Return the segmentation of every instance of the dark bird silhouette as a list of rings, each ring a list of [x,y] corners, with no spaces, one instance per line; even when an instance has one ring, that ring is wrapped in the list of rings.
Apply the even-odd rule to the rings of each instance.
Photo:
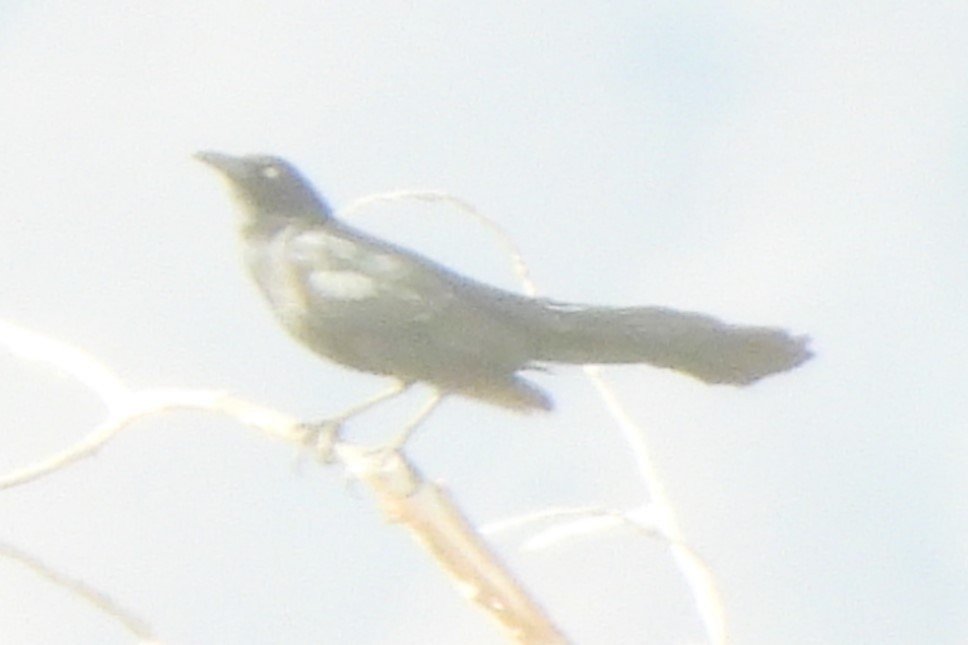
[[[779,328],[730,325],[706,315],[658,307],[610,307],[577,305],[518,295],[466,278],[427,258],[353,228],[335,218],[329,205],[294,167],[280,158],[269,156],[231,156],[214,152],[199,152],[196,157],[226,176],[243,213],[241,232],[246,264],[277,318],[294,337],[317,354],[354,369],[395,378],[404,387],[417,381],[433,384],[441,395],[455,393],[519,411],[550,410],[553,404],[547,394],[519,374],[552,363],[586,364],[643,363],[684,373],[710,384],[746,385],[770,375],[792,369],[811,357],[806,336],[793,336]]]

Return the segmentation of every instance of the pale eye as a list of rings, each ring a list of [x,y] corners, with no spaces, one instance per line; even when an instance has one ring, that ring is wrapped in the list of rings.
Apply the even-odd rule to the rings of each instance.
[[[261,172],[264,177],[268,179],[273,179],[277,178],[282,174],[279,168],[273,165],[267,165],[262,168]]]

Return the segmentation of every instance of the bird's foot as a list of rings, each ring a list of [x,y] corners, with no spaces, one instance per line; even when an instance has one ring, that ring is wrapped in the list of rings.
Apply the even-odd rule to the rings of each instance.
[[[335,463],[334,448],[340,437],[340,432],[344,422],[341,417],[301,423],[304,434],[303,443],[313,454],[317,459],[326,464]]]
[[[402,447],[392,440],[391,442],[383,443],[368,447],[365,451],[366,456],[370,463],[382,469],[394,460],[402,457]]]

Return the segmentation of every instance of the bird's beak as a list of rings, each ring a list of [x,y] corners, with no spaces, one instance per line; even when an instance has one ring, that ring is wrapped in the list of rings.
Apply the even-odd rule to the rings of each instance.
[[[210,166],[230,177],[238,177],[242,175],[245,167],[245,165],[241,158],[214,151],[200,151],[193,154],[193,158]]]

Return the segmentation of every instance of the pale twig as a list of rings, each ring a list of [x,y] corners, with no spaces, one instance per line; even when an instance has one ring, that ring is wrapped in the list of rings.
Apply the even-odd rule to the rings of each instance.
[[[488,523],[480,528],[481,532],[486,535],[498,535],[539,525],[552,524],[551,528],[544,529],[527,539],[529,547],[539,549],[565,539],[582,535],[594,535],[622,526],[630,526],[643,533],[660,536],[667,541],[654,517],[651,506],[626,511],[595,506],[580,506],[582,507],[550,508]],[[550,534],[556,537],[548,539],[544,537]]]
[[[487,216],[481,213],[466,201],[441,191],[419,190],[399,190],[371,195],[355,200],[339,211],[339,216],[346,218],[374,205],[410,200],[444,204],[452,207],[457,211],[468,215],[492,234],[505,250],[512,262],[512,270],[525,287],[526,292],[533,296],[533,282],[522,253],[506,230]]]
[[[673,505],[668,497],[651,455],[643,430],[629,415],[621,402],[601,376],[599,369],[594,366],[585,366],[584,370],[600,395],[631,450],[641,476],[645,482],[661,534],[668,540],[672,554],[686,579],[710,641],[714,645],[726,645],[727,637],[725,608],[714,576],[711,570],[686,543]]]
[[[679,536],[668,533],[668,523],[664,524],[658,509],[654,503],[647,507],[628,511],[595,507],[583,507],[545,510],[488,524],[480,528],[484,535],[498,535],[512,530],[555,521],[554,526],[542,530],[528,538],[523,545],[524,550],[542,550],[582,536],[601,535],[622,526],[633,528],[643,534],[660,540],[668,545],[693,594],[711,643],[727,643],[723,602],[712,571],[707,562]]]
[[[26,360],[42,362],[71,376],[91,391],[110,408],[126,397],[129,391],[124,383],[111,371],[89,354],[55,339],[37,333],[4,320],[0,320],[0,347],[5,347],[10,353]]]
[[[145,645],[152,643],[160,643],[154,637],[150,628],[146,622],[121,606],[105,594],[93,588],[84,582],[61,573],[24,551],[8,544],[0,543],[0,556],[18,563],[58,586],[66,590],[71,594],[88,602],[99,610],[115,619],[129,632]]]

